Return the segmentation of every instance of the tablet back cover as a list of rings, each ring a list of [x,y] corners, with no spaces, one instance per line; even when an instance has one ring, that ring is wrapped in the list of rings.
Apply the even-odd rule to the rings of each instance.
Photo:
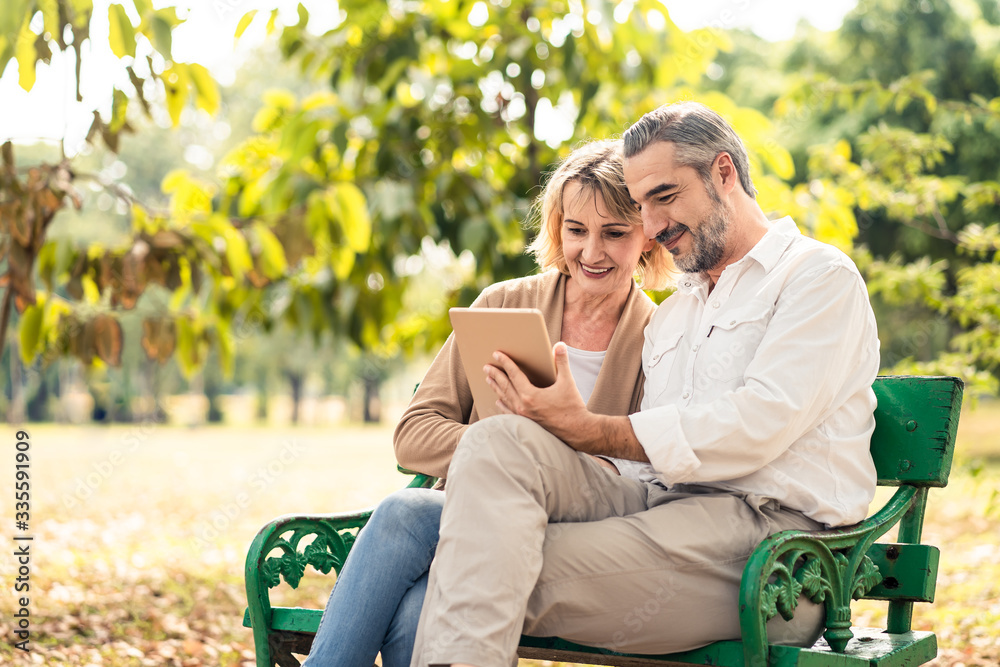
[[[491,354],[498,350],[510,356],[535,386],[544,387],[553,384],[555,380],[555,370],[552,349],[541,311],[534,309],[500,308],[452,308],[449,312],[460,354],[478,414],[482,418],[500,413],[496,405],[497,396],[487,383],[483,367],[488,364],[495,364]]]

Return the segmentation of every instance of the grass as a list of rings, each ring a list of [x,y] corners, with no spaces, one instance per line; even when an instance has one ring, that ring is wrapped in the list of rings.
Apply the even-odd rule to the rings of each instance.
[[[0,556],[0,577],[10,593],[0,596],[0,664],[143,666],[252,665],[252,637],[241,624],[244,601],[242,570],[246,546],[262,523],[282,513],[342,511],[370,506],[407,481],[395,471],[390,426],[291,429],[238,427],[192,429],[151,425],[96,427],[31,426],[31,572],[30,577],[31,651],[14,650],[11,619],[18,602],[11,590],[18,566],[10,555]],[[942,649],[935,666],[1000,665],[1000,403],[981,402],[976,410],[964,413],[951,485],[932,491],[924,538],[942,549],[937,602],[916,607],[914,627],[936,631]],[[296,591],[280,590],[276,603],[323,607],[331,582],[312,575]],[[855,624],[876,625],[884,620],[884,605],[864,601],[855,606]],[[0,540],[13,545],[13,508],[5,501]],[[0,476],[0,498],[13,498],[13,473]],[[5,456],[14,459],[14,431],[6,430]]]

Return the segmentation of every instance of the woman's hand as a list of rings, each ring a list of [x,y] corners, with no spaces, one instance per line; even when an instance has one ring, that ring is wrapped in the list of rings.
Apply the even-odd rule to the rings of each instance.
[[[540,388],[533,385],[510,357],[498,351],[493,354],[496,364],[484,366],[488,383],[498,396],[497,404],[503,412],[524,416],[534,421],[565,441],[570,440],[572,433],[583,426],[590,414],[577,388],[570,369],[567,349],[565,343],[557,342],[553,349],[556,368],[556,382],[548,387]]]

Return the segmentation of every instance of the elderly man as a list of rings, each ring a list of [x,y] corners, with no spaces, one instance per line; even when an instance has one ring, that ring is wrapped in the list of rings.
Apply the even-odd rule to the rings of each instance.
[[[875,401],[871,387],[879,364],[877,328],[861,276],[847,255],[800,234],[791,218],[769,221],[756,201],[745,148],[731,127],[707,106],[685,103],[662,107],[644,116],[624,134],[626,184],[642,215],[645,233],[670,251],[682,272],[676,292],[660,306],[646,329],[643,356],[646,383],[641,412],[622,418],[589,413],[576,391],[563,344],[555,345],[558,380],[551,388],[534,388],[507,357],[497,354],[497,365],[484,369],[508,414],[475,423],[462,439],[451,465],[441,531],[411,665],[507,666],[515,662],[519,635],[551,636],[638,653],[669,653],[738,637],[737,594],[744,562],[758,542],[775,531],[845,525],[864,519],[877,479],[869,451]],[[820,631],[820,607],[802,604],[793,623],[774,619],[769,626],[770,640],[809,644]],[[615,474],[587,453],[612,460],[622,475]]]

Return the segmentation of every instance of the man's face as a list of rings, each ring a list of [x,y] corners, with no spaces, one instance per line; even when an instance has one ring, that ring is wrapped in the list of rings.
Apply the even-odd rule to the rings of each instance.
[[[691,273],[707,272],[721,265],[726,255],[730,217],[729,207],[719,198],[714,185],[705,183],[694,168],[677,165],[674,158],[675,146],[672,142],[655,142],[640,153],[627,159],[624,168],[625,180],[632,198],[639,206],[645,235],[658,242],[671,253],[678,269]]]

